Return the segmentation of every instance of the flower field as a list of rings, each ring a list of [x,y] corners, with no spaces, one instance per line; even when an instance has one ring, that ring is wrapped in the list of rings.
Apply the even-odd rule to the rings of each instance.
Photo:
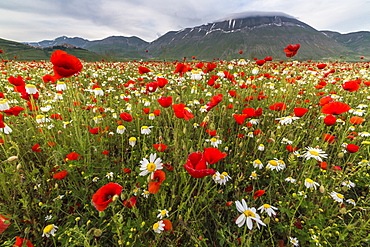
[[[0,64],[0,158],[0,246],[281,246],[370,246],[370,131],[369,127],[370,79],[369,62],[348,63],[335,61],[328,62],[296,61],[292,58],[300,48],[297,44],[286,47],[288,61],[276,61],[269,57],[249,61],[242,59],[242,52],[236,60],[202,62],[195,58],[179,61],[84,62],[62,51],[54,52],[49,62],[25,62],[14,60],[3,60]]]

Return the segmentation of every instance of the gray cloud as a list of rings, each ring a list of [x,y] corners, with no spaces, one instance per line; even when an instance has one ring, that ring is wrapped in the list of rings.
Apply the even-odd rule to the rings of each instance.
[[[306,1],[302,0],[263,0],[236,0],[232,1],[216,0],[191,0],[183,1],[161,0],[52,0],[13,0],[0,3],[0,23],[2,23],[2,38],[18,41],[37,41],[45,39],[52,39],[62,35],[82,37],[91,40],[104,38],[112,35],[137,36],[147,41],[151,41],[169,31],[200,25],[217,20],[226,18],[251,11],[280,12],[293,16],[319,30],[329,30],[338,31],[343,33],[361,30],[370,30],[370,3],[365,0],[329,0],[325,1],[317,0]]]

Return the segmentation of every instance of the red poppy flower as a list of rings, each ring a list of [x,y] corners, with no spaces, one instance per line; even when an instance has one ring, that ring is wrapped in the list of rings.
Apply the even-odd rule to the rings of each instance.
[[[177,73],[181,74],[179,75],[181,76],[188,71],[188,67],[184,64],[182,63],[178,63],[176,66],[176,68],[174,72],[175,74]]]
[[[335,101],[329,96],[324,96],[326,97],[321,98],[319,104],[321,106],[323,106],[329,103]]]
[[[244,52],[243,51],[239,51],[239,54],[243,54]]]
[[[323,69],[328,65],[326,64],[318,64],[317,67],[319,69]]]
[[[163,166],[166,170],[171,171],[175,170],[173,169],[175,168],[171,165],[167,163],[164,163]]]
[[[336,117],[331,114],[327,115],[324,119],[324,121],[325,125],[330,126],[334,125],[336,122]]]
[[[137,201],[137,197],[131,197],[130,199],[123,201],[123,205],[128,208],[132,208],[136,206]]]
[[[351,107],[345,103],[339,102],[333,102],[325,104],[320,111],[325,114],[329,114],[338,115],[343,113],[346,112],[351,109]]]
[[[256,63],[259,67],[260,66],[264,65],[266,61],[264,60],[257,60]]]
[[[299,148],[295,147],[294,147],[291,145],[287,145],[286,148],[286,150],[290,151],[288,152],[293,152],[299,150]]]
[[[213,71],[217,66],[215,63],[208,63],[206,67],[206,73]]]
[[[287,108],[285,103],[274,103],[274,104],[269,106],[269,108],[270,110],[279,111],[285,110]]]
[[[285,54],[286,52],[286,57],[292,57],[296,55],[300,47],[300,44],[297,44],[293,45],[288,45],[284,50]]]
[[[8,223],[9,219],[1,215],[0,216],[0,234],[4,232],[8,227],[11,223],[9,221]]]
[[[150,69],[149,69],[145,67],[141,66],[137,68],[139,69],[138,70],[140,74],[144,74],[150,72]]]
[[[208,129],[207,128],[206,133],[207,133],[212,136],[216,136],[217,134],[217,130],[214,130],[212,131]]]
[[[53,83],[57,81],[58,77],[58,76],[47,74],[49,75],[44,75],[42,78],[44,83],[52,82]]]
[[[176,117],[178,118],[182,118],[186,120],[187,122],[190,119],[194,118],[194,115],[187,110],[185,108],[185,104],[181,103],[180,104],[176,104],[172,105],[172,107],[174,111]]]
[[[51,56],[50,61],[52,62],[55,75],[59,77],[59,78],[66,77],[70,77],[82,71],[83,66],[79,59],[73,55],[67,54],[67,52],[60,50],[56,50]]]
[[[53,114],[49,116],[53,119],[57,119],[62,120],[62,116],[59,114]]]
[[[222,153],[219,149],[212,147],[208,147],[210,148],[204,148],[204,157],[205,161],[209,164],[214,164],[218,162],[220,160],[226,157],[227,155],[226,153]]]
[[[133,117],[128,113],[122,112],[124,113],[120,113],[120,118],[125,121],[127,122],[131,122],[133,119]]]
[[[323,133],[323,137],[324,141],[328,142],[329,143],[334,143],[336,138],[335,136],[328,134]]]
[[[20,112],[26,110],[23,107],[15,106],[10,108],[9,109],[4,111],[5,114],[6,112],[6,115],[11,115],[18,116]]]
[[[164,78],[158,77],[157,79],[157,83],[160,88],[163,88],[168,82],[168,80]]]
[[[159,116],[161,112],[161,110],[159,109],[157,109],[153,111],[153,113],[155,116]]]
[[[253,198],[256,199],[256,198],[261,196],[266,192],[263,190],[259,190],[255,192]]]
[[[164,225],[164,231],[168,231],[172,229],[172,222],[171,221],[167,219],[163,219],[162,221]]]
[[[356,80],[352,81],[348,81],[343,84],[342,83],[342,88],[347,91],[351,92],[356,91],[360,88],[360,83]]]
[[[109,151],[103,151],[102,154],[105,155],[109,155]]]
[[[64,170],[60,172],[54,174],[53,177],[55,179],[61,180],[65,178],[67,175],[68,173],[69,172]]]
[[[103,186],[99,189],[95,193],[92,198],[92,203],[97,210],[100,211],[104,211],[113,200],[117,200],[115,199],[121,194],[122,190],[122,186],[116,183],[111,182]]]
[[[202,152],[197,151],[193,153],[189,154],[187,162],[184,166],[184,167],[191,176],[195,178],[202,178],[206,176],[215,174],[216,172],[215,170],[211,169],[207,169],[207,165]]]
[[[239,125],[243,125],[246,118],[248,118],[248,115],[246,114],[234,114],[233,116],[235,120]]]
[[[320,162],[319,165],[321,169],[326,170],[327,170],[327,162],[323,161],[325,162]]]
[[[306,114],[309,109],[304,108],[300,107],[296,107],[295,106],[294,111],[295,116],[300,117],[301,117]]]
[[[271,56],[269,57],[265,57],[264,60],[267,61],[272,61],[273,59]]]
[[[33,151],[36,152],[41,152],[42,150],[41,148],[40,150],[40,145],[39,144],[35,144],[32,148]]]
[[[150,183],[149,181],[148,187],[148,191],[152,194],[156,194],[159,190],[162,183],[166,178],[166,176],[165,172],[161,170],[158,170],[154,172],[153,178]]]
[[[158,144],[153,144],[153,146],[158,152],[162,152],[165,151],[168,146],[168,145],[163,144],[165,143],[162,143]]]
[[[127,168],[123,168],[123,172],[127,174],[131,173],[131,169]]]
[[[172,96],[168,96],[170,97],[162,97],[158,99],[157,100],[159,104],[163,107],[167,108],[167,107],[171,106],[172,102]]]
[[[156,91],[158,86],[158,83],[153,81],[153,82],[148,83],[146,86],[146,90],[147,92],[151,92],[152,93]]]
[[[69,160],[78,160],[82,158],[80,155],[80,154],[73,152],[71,154],[70,152],[67,156],[66,154],[66,159]]]
[[[354,144],[348,144],[346,148],[348,152],[352,153],[356,153],[360,148],[360,147]]]
[[[358,116],[354,116],[350,118],[350,122],[355,125],[358,124],[360,124],[364,122],[366,120],[363,118]]]
[[[99,127],[95,127],[97,128],[93,128],[88,130],[91,134],[95,134],[95,135],[99,133],[101,130],[101,128]]]
[[[143,108],[144,113],[149,114],[150,110],[150,108]]]
[[[17,86],[25,86],[26,84],[22,77],[19,75],[18,74],[17,78],[16,78],[12,76],[9,77],[8,80],[12,85]]]
[[[210,101],[210,102],[207,103],[206,106],[207,111],[209,111],[216,106],[222,101],[223,96],[222,94],[218,94],[218,95],[213,96]]]
[[[14,247],[34,247],[34,245],[29,241],[31,240],[21,238],[17,236],[16,237],[16,241],[13,246]]]

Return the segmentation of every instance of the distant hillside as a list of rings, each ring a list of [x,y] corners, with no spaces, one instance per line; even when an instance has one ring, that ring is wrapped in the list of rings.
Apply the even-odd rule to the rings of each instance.
[[[97,61],[102,59],[102,56],[82,48],[76,47],[72,47],[68,44],[53,46],[45,48],[36,48],[32,46],[16,42],[3,39],[0,39],[0,49],[3,50],[3,58],[10,59],[14,59],[16,56],[18,60],[49,60],[51,55],[54,50],[64,50],[70,54],[74,55],[80,59],[87,61]]]
[[[57,38],[53,40],[43,40],[45,41],[26,43],[32,46],[39,47],[48,47],[62,44],[66,43],[103,55],[112,59],[138,59],[145,58],[145,50],[149,43],[137,37],[111,36],[101,40],[90,41],[82,38],[77,37],[69,38],[65,36]]]
[[[354,57],[357,53],[353,51],[306,24],[293,18],[282,16],[274,16],[264,17],[258,16],[238,19],[233,19],[207,24],[192,28],[186,28],[177,32],[173,31],[167,33],[150,44],[147,48],[154,57],[173,58],[197,56],[202,59],[227,58],[233,58],[237,56],[238,51],[244,51],[243,57],[248,58],[262,58],[266,56],[272,56],[277,59],[286,59],[283,50],[288,44],[293,44],[300,43],[301,47],[297,55],[297,59],[337,59],[341,55],[345,55],[349,57]]]
[[[327,31],[320,31],[323,33],[334,40],[338,43],[358,53],[362,56],[366,55],[369,56],[370,54],[370,32],[366,31],[354,32],[346,34],[341,34],[337,32]]]

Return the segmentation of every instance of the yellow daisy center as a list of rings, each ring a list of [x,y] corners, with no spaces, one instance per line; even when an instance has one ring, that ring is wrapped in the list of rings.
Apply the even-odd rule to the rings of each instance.
[[[144,129],[148,129],[148,126],[143,126],[140,128]]]
[[[228,176],[228,173],[227,172],[223,172],[222,175],[227,176]]]
[[[263,204],[263,207],[266,208],[270,208],[272,207],[268,204]]]
[[[258,159],[254,161],[256,164],[261,164],[262,162]]]
[[[311,184],[315,182],[311,179],[307,178],[306,180],[305,178],[305,181]]]
[[[225,179],[225,176],[221,174],[220,177],[220,179]]]
[[[132,141],[130,142],[135,141],[136,141],[136,138],[135,137],[131,137],[130,139],[129,137],[129,141]]]
[[[342,194],[338,194],[337,192],[336,196],[341,199],[345,198],[344,197]]]
[[[162,210],[160,214],[163,216],[166,215],[166,210]]]
[[[316,151],[311,151],[313,150],[309,151],[310,154],[315,156],[319,156],[319,153]]]
[[[247,217],[255,217],[256,216],[253,212],[249,210],[246,210],[242,213]]]
[[[156,165],[155,164],[151,162],[152,163],[148,163],[147,168],[148,171],[150,172],[154,172],[156,168]]]
[[[159,228],[159,224],[157,223],[156,222],[153,226],[153,230],[155,230]]]
[[[274,160],[270,160],[269,163],[270,165],[274,166],[278,166],[278,162]]]
[[[210,141],[213,142],[217,142],[217,139],[215,138],[211,138]]]
[[[43,231],[43,233],[48,233],[54,229],[54,227],[51,223],[50,225],[46,226]]]

